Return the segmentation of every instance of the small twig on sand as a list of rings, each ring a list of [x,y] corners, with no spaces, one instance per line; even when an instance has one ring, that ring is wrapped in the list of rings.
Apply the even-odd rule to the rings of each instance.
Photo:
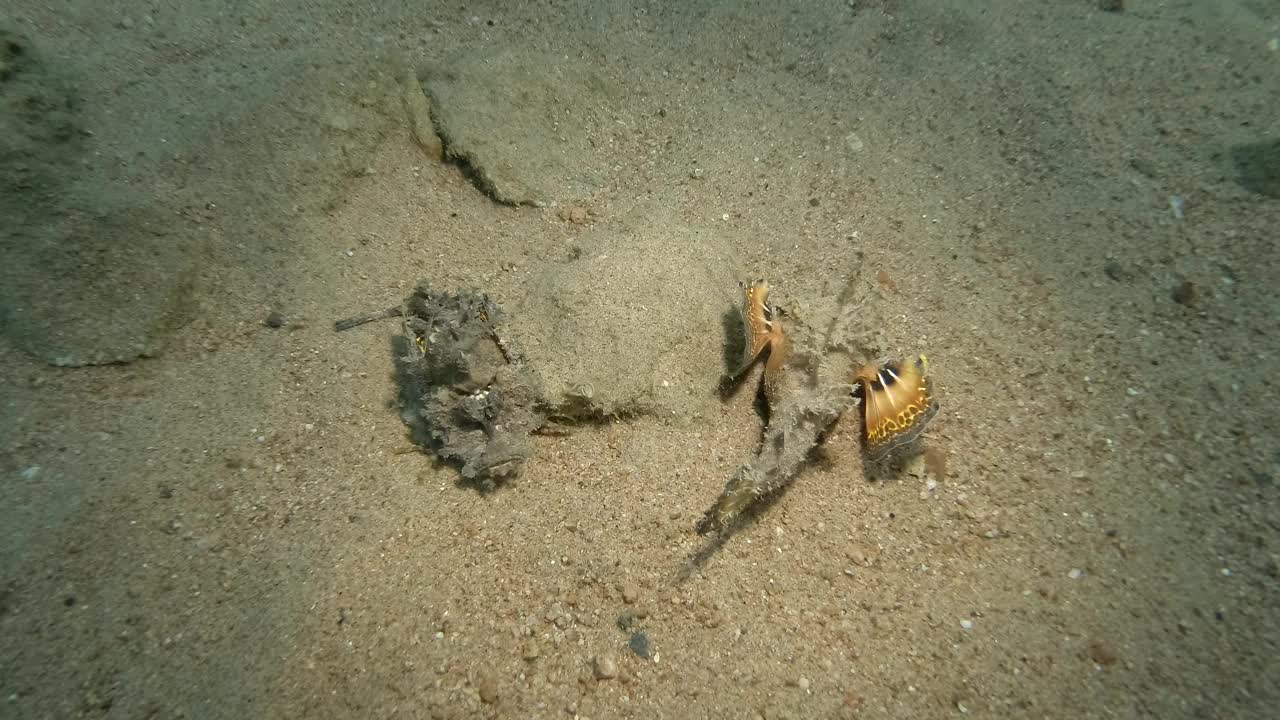
[[[373,313],[346,319],[335,322],[335,331],[343,331],[364,324],[378,320],[396,317],[404,317],[405,311],[403,306],[398,305]]]

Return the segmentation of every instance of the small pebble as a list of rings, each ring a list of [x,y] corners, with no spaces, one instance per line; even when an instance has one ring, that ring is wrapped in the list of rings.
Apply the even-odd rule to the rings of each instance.
[[[633,583],[627,583],[622,586],[621,592],[624,602],[628,604],[633,604],[639,599],[639,590]]]
[[[811,686],[811,682],[807,677],[801,676],[797,682],[797,687],[803,691],[809,692]]]
[[[973,626],[973,622],[969,619],[965,619],[960,621],[960,625],[963,629],[967,631],[972,630]]]
[[[287,325],[287,320],[283,314],[278,311],[271,311],[263,323],[267,326],[274,329],[278,329]]]
[[[487,704],[494,704],[498,698],[498,684],[496,680],[493,676],[486,673],[480,676],[477,681],[477,688],[481,701]]]
[[[1096,664],[1104,667],[1114,665],[1118,658],[1116,653],[1109,644],[1101,640],[1092,640],[1088,646],[1088,653],[1091,660]]]
[[[1171,292],[1171,296],[1174,301],[1186,307],[1190,307],[1195,305],[1199,294],[1196,286],[1191,280],[1183,280],[1174,287]]]
[[[1104,274],[1113,281],[1120,282],[1129,280],[1132,276],[1119,262],[1112,260],[1106,263],[1103,268]]]
[[[1084,571],[1078,568],[1072,568],[1068,573],[1068,577],[1073,580],[1077,580],[1084,576]]]
[[[593,676],[598,680],[605,680],[617,677],[618,671],[617,665],[615,661],[608,657],[596,657],[593,661]]]
[[[644,630],[633,632],[628,641],[628,648],[637,656],[644,659],[651,659],[652,653],[649,639]]]
[[[630,631],[642,616],[640,613],[631,609],[627,609],[621,613],[616,620],[616,624],[619,629],[625,631]]]

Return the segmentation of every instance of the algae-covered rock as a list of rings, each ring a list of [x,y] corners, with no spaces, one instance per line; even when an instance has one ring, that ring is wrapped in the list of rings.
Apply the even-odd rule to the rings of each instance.
[[[468,289],[455,293],[435,290],[425,281],[420,283],[402,307],[383,314],[402,314],[404,333],[398,369],[407,422],[421,430],[424,441],[441,459],[458,467],[464,480],[489,488],[498,480],[517,474],[532,451],[528,436],[545,422],[527,382],[522,358],[500,337],[504,314],[485,293]]]

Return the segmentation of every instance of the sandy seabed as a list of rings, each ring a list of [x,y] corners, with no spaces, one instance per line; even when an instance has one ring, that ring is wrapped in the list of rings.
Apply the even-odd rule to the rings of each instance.
[[[1280,200],[1274,198],[1280,10],[1264,2],[743,2],[341,3],[16,2],[0,16],[7,46],[0,84],[6,124],[38,129],[4,146],[3,251],[10,260],[0,366],[0,716],[10,718],[754,717],[1265,718],[1280,707],[1278,325]],[[634,370],[655,387],[644,410],[535,436],[521,475],[483,493],[414,445],[397,407],[392,321],[335,334],[332,321],[401,301],[422,277],[445,289],[479,287],[517,316],[542,276],[614,236],[655,242],[652,267],[631,247],[641,277],[672,261],[660,242],[696,226],[722,240],[743,278],[765,277],[796,309],[840,293],[857,268],[877,292],[876,329],[896,357],[927,353],[942,409],[923,437],[934,459],[867,476],[857,448],[857,419],[845,417],[795,483],[744,522],[695,572],[681,572],[707,543],[693,528],[759,439],[762,421],[749,391],[722,398],[673,354]],[[473,89],[501,59],[520,71],[467,98],[468,121],[502,128],[538,121],[556,130],[484,149],[492,173],[544,172],[550,189],[521,186],[523,206],[497,203],[466,163],[437,161],[414,139],[401,90],[406,68]],[[154,338],[141,360],[71,369],[44,361],[133,346]],[[154,249],[106,256],[34,241],[48,234]],[[605,357],[612,346],[593,334],[578,352]],[[694,294],[655,283],[653,304]],[[575,137],[566,126],[585,117],[591,132]]]

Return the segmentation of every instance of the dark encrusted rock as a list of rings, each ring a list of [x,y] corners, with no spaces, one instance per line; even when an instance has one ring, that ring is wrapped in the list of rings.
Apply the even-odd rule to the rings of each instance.
[[[420,283],[402,308],[404,335],[398,368],[407,421],[421,431],[421,439],[445,461],[458,466],[463,478],[489,488],[499,479],[517,474],[533,450],[527,436],[545,422],[524,375],[524,362],[499,335],[503,313],[486,294],[469,289],[456,293],[434,291],[425,281]]]

